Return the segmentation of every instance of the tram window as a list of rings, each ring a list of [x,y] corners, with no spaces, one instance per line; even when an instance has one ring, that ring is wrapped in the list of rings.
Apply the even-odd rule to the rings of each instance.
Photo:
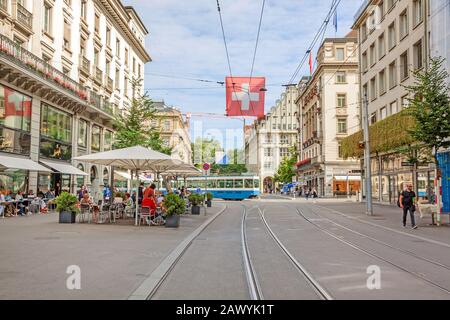
[[[246,189],[253,189],[253,180],[249,179],[245,179],[244,181],[244,185]]]
[[[208,180],[207,185],[209,189],[213,189],[217,188],[217,180]]]
[[[226,188],[228,189],[232,189],[233,187],[233,180],[226,180]]]
[[[237,189],[242,189],[243,187],[243,180],[238,179],[240,180],[235,180],[234,183],[234,188]]]
[[[260,187],[260,181],[257,179],[255,179],[254,182],[254,188],[256,188],[256,189]]]
[[[225,188],[225,180],[218,180],[218,187],[222,189]]]
[[[192,180],[189,180],[188,183],[188,188],[196,188],[196,181]]]
[[[206,184],[206,182],[204,181],[198,181],[196,185],[197,188],[204,189]]]

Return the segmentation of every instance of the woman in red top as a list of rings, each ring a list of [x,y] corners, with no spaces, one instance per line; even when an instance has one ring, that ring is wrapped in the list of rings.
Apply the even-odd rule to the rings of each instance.
[[[156,186],[155,184],[152,184],[150,187],[145,190],[143,197],[142,204],[142,208],[147,207],[151,209],[151,211],[156,210],[155,192]]]

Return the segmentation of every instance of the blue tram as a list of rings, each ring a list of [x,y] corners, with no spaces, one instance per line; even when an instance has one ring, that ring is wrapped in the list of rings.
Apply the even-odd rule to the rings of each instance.
[[[241,200],[255,198],[260,196],[260,181],[259,177],[253,176],[210,176],[204,177],[193,177],[187,178],[187,189],[191,192],[196,192],[199,190],[202,192],[211,192],[214,198],[226,200]],[[182,186],[184,181],[180,180],[178,182],[178,186]],[[176,188],[176,185],[172,186]]]

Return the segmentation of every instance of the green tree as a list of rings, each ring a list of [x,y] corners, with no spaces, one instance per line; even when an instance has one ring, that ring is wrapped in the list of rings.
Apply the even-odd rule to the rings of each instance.
[[[147,147],[160,152],[171,155],[172,149],[164,144],[161,138],[159,129],[151,126],[151,120],[156,119],[155,115],[156,111],[153,106],[152,100],[149,98],[148,93],[140,94],[141,80],[135,80],[132,82],[133,96],[130,107],[125,107],[122,113],[120,113],[115,117],[114,126],[116,130],[114,146],[116,148],[123,148],[135,146],[140,146]]]
[[[292,182],[292,178],[296,175],[295,169],[294,168],[297,161],[297,154],[296,147],[291,147],[289,150],[290,156],[284,157],[280,164],[276,174],[275,175],[275,181],[284,184]]]
[[[420,144],[432,151],[435,165],[439,168],[438,155],[439,151],[450,147],[450,106],[449,87],[448,82],[449,78],[449,74],[444,65],[445,59],[439,57],[430,59],[429,67],[414,71],[414,84],[406,88],[412,98],[409,99],[410,105],[406,111],[415,119],[416,125],[409,132],[412,137]],[[439,190],[441,185],[440,178],[435,188],[435,193],[438,197],[437,204],[439,209],[442,201]],[[441,220],[440,213],[438,209],[437,220],[438,226]],[[434,175],[438,176],[437,169]]]
[[[437,154],[440,149],[450,147],[450,110],[449,86],[447,82],[449,78],[449,74],[443,65],[445,60],[440,57],[438,58],[431,58],[428,69],[420,69],[413,72],[415,81],[413,85],[405,87],[412,98],[409,99],[410,104],[407,110],[408,113],[413,116],[416,122],[415,127],[410,129],[409,132],[413,138],[423,145],[433,150],[434,161],[438,165]]]
[[[213,163],[215,160],[216,152],[222,150],[220,142],[212,138],[205,138],[197,137],[192,145],[192,161],[195,165],[200,166],[204,163]]]

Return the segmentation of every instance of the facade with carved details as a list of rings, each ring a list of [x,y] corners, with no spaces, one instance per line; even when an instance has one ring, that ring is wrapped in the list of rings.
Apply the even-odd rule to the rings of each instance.
[[[95,152],[111,150],[113,142],[113,116],[131,101],[131,79],[144,78],[144,64],[152,60],[145,48],[144,40],[148,31],[133,8],[124,6],[119,0],[0,0],[0,161],[14,159],[23,164],[20,169],[6,167],[0,171],[0,189],[9,189],[14,192],[31,190],[35,193],[55,189],[57,194],[64,190],[73,191],[86,184],[95,200],[101,199],[101,189],[110,179],[110,168],[72,161],[73,157]],[[52,172],[34,171],[25,165],[28,160],[38,162]]]
[[[326,38],[318,51],[318,66],[312,77],[303,77],[298,85],[298,97],[296,101],[299,118],[299,161],[297,165],[299,181],[312,188],[316,188],[319,195],[327,197],[352,194],[358,191],[360,186],[360,179],[357,175],[359,168],[358,160],[343,160],[341,153],[341,140],[359,129],[359,106],[358,85],[359,81],[358,66],[358,58],[356,50],[356,38],[348,36],[344,38]]]

